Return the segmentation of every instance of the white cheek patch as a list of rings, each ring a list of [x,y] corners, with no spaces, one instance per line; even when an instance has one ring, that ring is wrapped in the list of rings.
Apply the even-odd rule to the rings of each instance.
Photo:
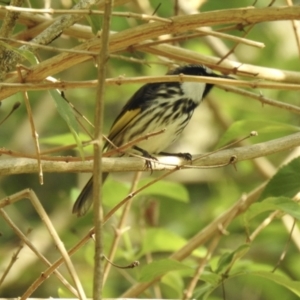
[[[186,98],[192,99],[195,103],[199,104],[202,100],[203,93],[205,89],[206,84],[205,83],[193,82],[183,82],[181,85],[181,87],[184,93]]]

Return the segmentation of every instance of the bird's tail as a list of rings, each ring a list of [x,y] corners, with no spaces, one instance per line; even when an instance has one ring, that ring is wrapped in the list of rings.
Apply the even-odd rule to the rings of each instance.
[[[93,196],[92,198],[93,190],[93,176],[92,176],[84,187],[83,189],[77,198],[74,204],[72,211],[73,214],[77,214],[78,217],[85,215],[88,210],[91,206],[93,202]],[[102,173],[102,183],[104,183],[109,173]]]

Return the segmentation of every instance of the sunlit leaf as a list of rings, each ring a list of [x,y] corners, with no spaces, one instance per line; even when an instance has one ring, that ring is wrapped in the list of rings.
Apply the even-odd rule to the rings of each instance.
[[[162,228],[151,228],[146,231],[145,237],[144,235],[143,239],[143,243],[142,246],[140,254],[139,252],[139,257],[147,253],[158,252],[169,252],[177,250],[181,247],[186,243],[186,240],[173,232],[169,230]]]
[[[57,291],[60,298],[69,298],[73,296],[74,296],[70,291],[65,288],[59,287]]]
[[[9,50],[16,53],[30,62],[31,65],[35,65],[38,64],[39,61],[38,60],[34,53],[31,51],[18,48],[16,48],[8,44],[1,41],[0,42],[0,46]]]
[[[279,170],[270,180],[261,195],[260,200],[270,197],[277,197],[281,196],[290,197],[294,197],[300,190],[300,157],[298,157],[279,169]]]
[[[106,206],[111,207],[115,206],[115,205],[121,201],[128,195],[129,191],[129,187],[125,184],[109,178],[105,183],[103,186],[103,202]]]
[[[290,279],[286,276],[279,275],[275,273],[262,271],[258,271],[256,272],[252,272],[249,274],[262,277],[274,282],[275,283],[282,286],[286,288],[298,296],[300,296],[300,281],[295,281]]]
[[[245,220],[246,224],[248,222],[255,217],[260,214],[267,211],[273,211],[278,210],[282,212],[290,215],[298,220],[300,220],[300,205],[292,200],[291,198],[283,197],[270,197],[261,202],[253,203],[244,215]]]
[[[38,59],[37,58],[34,53],[28,50],[18,49],[17,48],[17,52],[27,60],[29,61],[31,65],[35,65],[39,63]]]
[[[79,131],[78,124],[74,114],[74,112],[62,96],[59,90],[51,90],[49,91],[55,103],[58,112],[65,121],[67,124],[74,138],[81,156],[83,160],[84,158],[84,153],[81,141],[80,141],[78,133]]]
[[[139,195],[155,195],[167,197],[171,199],[183,202],[188,202],[189,200],[189,195],[187,190],[182,184],[175,182],[161,180],[143,190]],[[140,180],[139,187],[143,186],[152,180],[154,180],[150,178]]]
[[[249,244],[244,244],[240,246],[235,250],[233,252],[225,253],[220,257],[216,272],[216,273],[221,274],[228,272],[235,262],[245,255],[248,252],[249,248]]]
[[[70,133],[64,133],[66,134],[53,135],[46,137],[40,138],[39,140],[45,144],[54,145],[68,145],[72,143],[74,143],[74,138],[72,134]],[[86,135],[81,135],[83,140],[87,140],[90,138]],[[89,147],[88,145],[85,149]]]
[[[219,283],[221,278],[222,278],[222,274],[218,274],[218,273],[208,271],[204,271],[202,275],[201,276],[201,280],[202,280],[213,285],[215,285]]]
[[[266,140],[270,140],[270,134],[274,135],[273,138],[293,133],[300,131],[300,128],[289,124],[276,122],[267,120],[268,121],[262,120],[241,120],[243,121],[238,121],[232,124],[220,139],[216,148],[219,148],[237,139],[243,138],[248,135],[252,131],[257,131],[260,139]]]
[[[92,15],[87,15],[85,16],[92,29],[93,34],[95,35],[99,32],[101,28],[102,18],[101,16],[96,14],[94,15],[90,14]]]
[[[158,276],[161,276],[171,271],[185,270],[189,270],[193,271],[193,269],[180,262],[174,260],[168,259],[163,259],[165,260],[161,260],[155,261],[143,267],[140,276],[140,281],[143,282],[147,282],[152,280]]]
[[[292,201],[292,199],[281,197],[277,197],[279,198],[273,198],[265,199],[273,202],[277,209],[297,219],[298,220],[300,220],[300,206],[298,202]]]
[[[179,272],[175,272],[174,270],[174,272],[170,272],[163,276],[163,277],[161,280],[162,283],[168,286],[173,290],[175,294],[175,298],[179,298],[178,299],[182,296],[182,294],[184,287],[184,282],[182,277]]]

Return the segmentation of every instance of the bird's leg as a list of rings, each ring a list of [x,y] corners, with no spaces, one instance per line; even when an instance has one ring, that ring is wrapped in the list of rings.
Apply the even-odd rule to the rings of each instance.
[[[145,163],[147,168],[151,170],[151,174],[153,170],[152,167],[152,162],[147,159],[150,159],[157,160],[157,158],[151,155],[145,150],[137,146],[133,146],[133,150],[134,149],[140,152],[145,159],[146,157]]]
[[[170,156],[174,156],[182,158],[188,161],[191,161],[192,159],[192,155],[189,153],[173,153],[163,152],[158,153],[161,155]]]

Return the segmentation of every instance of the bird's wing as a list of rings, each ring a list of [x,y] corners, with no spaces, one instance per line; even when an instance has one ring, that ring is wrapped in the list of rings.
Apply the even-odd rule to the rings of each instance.
[[[125,105],[113,124],[109,133],[108,139],[113,142],[117,135],[126,129],[130,124],[149,104],[154,97],[155,99],[155,92],[159,85],[156,83],[150,83],[143,86],[138,90],[136,92],[128,101]],[[104,148],[105,149],[109,148],[109,144],[110,143],[106,142]]]
[[[108,136],[108,139],[112,141],[114,140],[114,138],[124,130],[127,128],[127,127],[141,111],[141,108],[135,108],[137,109],[129,110],[125,111],[116,121],[113,125]],[[108,143],[106,143],[105,148],[108,146]]]

